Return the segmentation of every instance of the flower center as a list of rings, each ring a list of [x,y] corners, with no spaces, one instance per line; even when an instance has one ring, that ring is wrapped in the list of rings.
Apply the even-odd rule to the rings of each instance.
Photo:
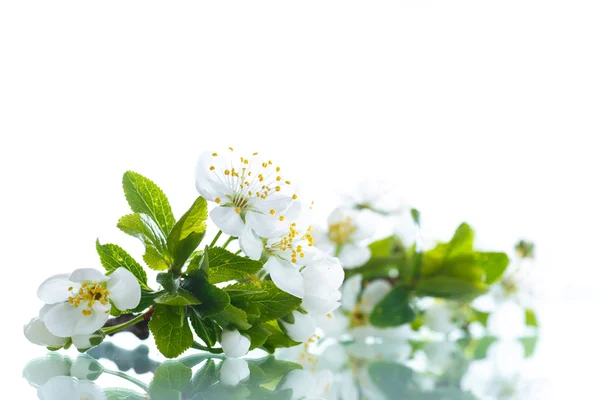
[[[106,288],[104,283],[86,283],[88,282],[82,284],[78,292],[75,293],[71,292],[72,296],[68,297],[68,302],[78,309],[82,303],[88,306],[82,310],[82,314],[89,317],[92,313],[92,308],[96,301],[97,301],[106,306],[109,302],[108,298],[109,292]],[[69,287],[68,291],[72,291],[74,287]],[[108,309],[105,313],[109,313]]]
[[[350,237],[356,230],[356,228],[352,222],[351,217],[346,217],[344,220],[330,225],[329,228],[329,238],[334,244],[342,245],[347,243]]]
[[[360,309],[357,305],[352,312],[350,316],[350,322],[352,327],[364,326],[367,325],[368,316],[363,312]]]
[[[311,234],[311,228],[310,226],[302,236],[298,230],[297,230],[295,221],[290,224],[290,228],[288,234],[284,236],[277,242],[271,246],[271,250],[287,253],[289,252],[291,256],[291,261],[294,263],[298,262],[298,258],[304,258],[305,254],[301,243],[307,242],[306,243],[308,247],[312,247],[314,244],[314,240]]]

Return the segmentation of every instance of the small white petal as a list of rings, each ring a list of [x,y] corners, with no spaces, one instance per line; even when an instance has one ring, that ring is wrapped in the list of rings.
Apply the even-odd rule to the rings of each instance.
[[[361,298],[360,305],[361,310],[366,313],[370,313],[373,309],[377,303],[383,299],[392,289],[392,285],[388,282],[379,278],[378,280],[372,281],[366,286],[364,290]]]
[[[37,292],[38,298],[47,304],[54,304],[67,301],[71,293],[68,288],[75,286],[69,279],[69,274],[59,274],[51,277],[44,281],[39,287]]]
[[[88,316],[82,315],[83,305],[77,308],[68,303],[62,303],[55,306],[48,312],[45,318],[45,322],[46,326],[51,333],[57,336],[66,337],[71,337],[75,335],[84,335],[91,334],[101,328],[109,317],[104,311],[109,310],[111,306],[104,306],[100,303],[96,302],[93,307],[92,314]]]
[[[314,372],[315,385],[312,390],[307,397],[311,399],[316,399],[321,398],[328,392],[330,388],[333,383],[334,377],[332,371],[328,370],[322,370]]]
[[[96,346],[104,340],[104,336],[100,331],[92,334],[86,335],[75,335],[71,337],[73,345],[80,351],[84,351]]]
[[[285,292],[291,294],[296,297],[300,298],[304,298],[304,281],[302,276],[297,267],[293,264],[287,261],[282,260],[277,257],[271,256],[264,266],[265,270],[270,274],[271,278],[276,286]]]
[[[241,357],[247,354],[249,350],[250,344],[250,340],[246,336],[242,335],[239,331],[235,330],[230,330],[224,329],[222,332],[221,339],[220,343],[223,349],[223,352],[229,357]]]
[[[312,281],[323,280],[328,286],[334,290],[336,290],[340,288],[344,280],[344,271],[338,259],[330,257],[326,257],[311,264],[306,266],[302,273],[305,278]]]
[[[353,311],[354,308],[358,301],[358,296],[360,292],[362,284],[362,277],[359,273],[350,278],[345,281],[341,288],[342,297],[341,306],[343,310],[349,311]]]
[[[41,400],[79,400],[77,389],[78,383],[76,379],[69,376],[58,376],[51,379],[38,389],[38,398]]]
[[[355,378],[352,371],[348,370],[344,370],[340,375],[340,392],[339,390],[341,400],[359,400],[360,398],[359,391],[356,385]]]
[[[84,380],[78,382],[77,393],[79,399],[96,400],[106,400],[106,395],[103,389],[92,382]]]
[[[238,237],[242,234],[244,227],[244,223],[240,215],[236,212],[234,207],[220,207],[222,206],[214,208],[210,213],[210,216],[215,225],[226,234],[231,236]]]
[[[303,370],[293,370],[286,375],[283,379],[283,383],[280,390],[291,389],[293,393],[291,399],[294,400],[305,398],[314,390],[315,385],[315,381],[314,377],[310,372]]]
[[[108,277],[101,272],[95,269],[91,268],[82,268],[80,269],[74,270],[69,279],[69,280],[73,282],[81,282],[79,283],[88,282],[103,282],[108,280]]]
[[[292,324],[286,322],[282,320],[281,322],[285,328],[287,335],[293,340],[297,342],[304,342],[310,338],[314,334],[316,327],[316,321],[313,317],[308,314],[303,314],[297,311],[293,311],[292,313],[294,317],[294,323]]]
[[[275,215],[280,215],[284,213],[291,206],[293,201],[291,197],[287,196],[280,196],[276,197],[270,196],[266,199],[255,198],[253,203],[256,208],[263,214],[270,215],[270,211],[273,210],[275,211]]]
[[[254,230],[260,237],[269,238],[278,238],[278,239],[289,231],[289,221],[281,221],[277,215],[264,214],[252,211],[248,211],[246,214],[246,224]]]
[[[31,342],[38,345],[49,347],[56,347],[56,348],[64,346],[69,339],[66,337],[60,337],[52,334],[48,330],[45,324],[41,318],[33,318],[28,324],[24,326],[24,333],[27,339]]]
[[[238,358],[226,358],[223,362],[220,369],[220,381],[222,385],[229,386],[235,386],[247,378],[248,378],[250,373],[248,363],[246,360]]]
[[[43,385],[51,379],[58,376],[68,376],[70,373],[71,361],[68,357],[60,355],[56,353],[50,353],[44,357],[32,360],[25,367],[22,374],[29,384],[37,388]]]
[[[223,171],[228,168],[227,157],[222,155],[218,156],[212,156],[213,152],[203,152],[200,156],[196,165],[195,173],[196,183],[196,188],[202,197],[209,201],[214,201],[217,197],[223,200],[228,189],[221,179],[224,176]],[[212,166],[214,169],[210,170]]]
[[[254,232],[248,225],[244,229],[242,234],[239,238],[239,244],[242,250],[250,259],[257,260],[261,258],[264,247],[264,245],[262,241]]]
[[[135,276],[128,270],[122,267],[120,267],[109,276],[109,280],[107,284],[107,288],[109,292],[109,298],[119,310],[124,310],[133,309],[139,305],[141,298],[141,289],[140,284]]]
[[[339,258],[342,264],[346,268],[355,268],[364,265],[371,257],[371,253],[370,249],[366,246],[355,244],[348,244],[343,246],[339,255]]]

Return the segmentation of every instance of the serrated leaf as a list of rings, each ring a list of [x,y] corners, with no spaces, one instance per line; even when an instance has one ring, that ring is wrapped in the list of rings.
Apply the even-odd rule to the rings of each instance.
[[[169,269],[169,264],[161,254],[155,248],[151,247],[147,247],[145,253],[142,257],[147,266],[152,269],[158,271],[163,271]]]
[[[146,252],[143,257],[147,265],[151,268],[157,270],[162,270],[167,269],[170,263],[170,256],[167,249],[166,239],[155,222],[154,223],[148,215],[135,213],[123,216],[117,223],[117,227],[126,233],[141,240],[145,247]]]
[[[105,269],[109,274],[113,272],[117,269],[123,267],[130,271],[138,280],[142,285],[142,287],[147,287],[147,277],[143,267],[136,262],[126,251],[117,245],[113,244],[109,244],[101,245],[99,241],[96,241],[96,248],[99,255],[101,263]]]
[[[216,343],[219,335],[220,335],[221,329],[218,325],[211,320],[207,318],[202,318],[194,309],[189,315],[191,324],[194,331],[199,338],[209,347],[213,347]]]
[[[161,273],[157,274],[157,281],[166,291],[170,293],[174,293],[178,291],[180,287],[181,275],[176,274],[168,272],[164,272],[166,273]]]
[[[251,328],[243,332],[245,334],[250,337],[251,343],[250,350],[261,347],[266,342],[267,338],[271,335],[271,331],[268,327],[263,324],[254,324]]]
[[[272,353],[278,348],[284,348],[293,347],[302,343],[296,342],[289,338],[281,329],[276,321],[270,321],[262,325],[272,333],[269,336],[265,342],[262,347],[266,352]]]
[[[192,369],[189,367],[177,361],[169,361],[164,362],[160,365],[158,367],[154,373],[154,377],[149,386],[149,393],[152,399],[181,399],[181,396],[187,387],[192,377]]]
[[[156,304],[152,318],[149,323],[149,327],[155,339],[156,344],[160,352],[167,358],[173,358],[178,356],[193,345],[193,335],[185,317],[185,308]]]
[[[208,273],[208,278],[211,283],[215,283],[224,282],[232,280],[241,280],[249,277],[257,273],[263,266],[261,262],[244,257],[238,256],[220,247],[208,248],[208,260],[210,267]]]
[[[393,327],[412,322],[415,318],[416,314],[409,303],[410,298],[408,292],[400,286],[396,286],[378,303],[375,306],[370,316],[370,321],[373,326],[380,327]]]
[[[167,245],[171,255],[173,256],[173,266],[176,268],[183,266],[190,256],[196,249],[204,237],[206,229],[206,219],[208,218],[207,203],[204,198],[198,197],[191,207],[179,220],[172,229],[167,239]]]
[[[160,188],[153,182],[149,179],[139,174],[132,171],[127,171],[123,177],[123,188],[127,200],[133,212],[146,214],[153,219],[166,239],[175,223],[171,208],[166,196]]]
[[[161,295],[155,298],[154,302],[158,304],[162,304],[174,306],[198,305],[202,302],[190,293],[180,288],[177,292],[173,293],[168,292]]]
[[[202,270],[196,270],[188,275],[183,285],[183,288],[191,293],[203,303],[193,308],[202,316],[209,316],[217,314],[223,311],[231,303],[228,294],[223,290],[208,282],[208,280]]]
[[[212,317],[218,324],[224,328],[232,328],[240,330],[245,330],[249,329],[252,325],[248,323],[246,313],[242,310],[230,304],[222,311]]]
[[[258,322],[263,322],[282,317],[289,314],[300,306],[302,300],[285,292],[280,289],[271,281],[257,281],[248,283],[229,285],[226,289],[230,296],[232,304],[240,308],[244,308],[244,302],[257,306],[260,316],[255,320]]]

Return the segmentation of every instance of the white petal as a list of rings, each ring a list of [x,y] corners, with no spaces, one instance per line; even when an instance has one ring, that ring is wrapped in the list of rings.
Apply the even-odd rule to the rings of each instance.
[[[363,265],[370,259],[371,255],[370,249],[366,246],[355,244],[348,244],[343,246],[339,255],[340,260],[344,268],[353,268],[358,267]]]
[[[318,326],[325,334],[328,337],[336,339],[344,335],[348,330],[349,324],[349,320],[345,315],[340,312],[336,312],[326,316],[318,317]]]
[[[333,311],[339,307],[340,305],[339,299],[342,297],[339,291],[337,291],[327,296],[320,296],[316,295],[306,294],[301,304],[302,308],[312,314],[317,315],[324,315]]]
[[[76,379],[69,376],[59,376],[51,379],[38,389],[38,398],[41,400],[79,400],[80,398],[77,391],[78,383]]]
[[[346,370],[341,373],[339,378],[340,380],[340,392],[339,390],[341,400],[360,400],[359,391],[356,385],[354,377],[352,371]]]
[[[358,301],[358,296],[360,292],[362,284],[362,276],[359,274],[357,274],[346,280],[342,286],[341,290],[342,296],[341,306],[343,310],[349,311],[353,311],[354,308]]]
[[[46,304],[40,309],[39,313],[39,317],[41,320],[45,320],[45,317],[48,312],[54,307],[54,304]]]
[[[71,361],[68,357],[60,355],[56,353],[50,353],[42,358],[35,359],[29,362],[24,369],[23,374],[28,383],[36,388],[42,386],[51,379],[58,376],[68,376],[70,373]]]
[[[261,258],[264,247],[264,245],[262,241],[254,232],[248,225],[244,229],[242,234],[239,238],[239,244],[242,250],[250,259],[257,260]]]
[[[283,390],[287,389],[291,389],[293,393],[291,399],[296,400],[304,398],[310,393],[314,390],[315,384],[315,380],[313,376],[310,372],[303,370],[293,370],[286,375],[283,379],[283,383],[280,388]]]
[[[319,366],[325,369],[336,371],[340,370],[345,366],[349,359],[348,355],[343,345],[336,341],[327,346],[324,350],[319,357]]]
[[[271,215],[271,210],[275,211],[275,215],[278,216],[284,213],[291,206],[293,201],[291,197],[287,196],[280,196],[276,197],[270,196],[266,199],[254,198],[253,204],[261,213]]]
[[[80,380],[95,380],[103,373],[103,368],[99,362],[94,358],[87,354],[80,354],[76,359],[71,366],[70,371],[70,375]]]
[[[248,363],[246,360],[238,358],[226,358],[223,362],[220,369],[220,381],[222,385],[229,386],[236,386],[240,382],[244,380],[248,377],[250,373]]]
[[[223,349],[223,352],[229,357],[241,357],[247,354],[249,350],[250,344],[250,340],[245,336],[241,334],[236,330],[232,330],[224,329],[222,332],[221,339],[220,343]]]
[[[328,257],[306,266],[302,273],[306,280],[316,281],[321,280],[334,290],[340,289],[344,279],[344,271],[338,259],[336,258]]]
[[[88,316],[83,315],[82,311],[88,304],[82,305],[78,309],[68,303],[62,303],[55,306],[48,312],[45,318],[46,326],[51,333],[57,336],[66,337],[70,337],[76,335],[82,335],[91,334],[101,328],[110,316],[97,308],[106,309],[107,306],[102,306],[100,302],[95,302],[93,309],[92,314]]]
[[[203,152],[200,156],[196,165],[195,173],[196,183],[196,188],[203,198],[209,201],[214,201],[218,197],[222,199],[226,197],[224,194],[228,192],[228,188],[224,181],[224,175],[223,171],[228,168],[229,163],[226,156],[223,155],[213,156],[213,152]],[[213,171],[210,167],[214,167]]]
[[[313,317],[308,314],[303,314],[297,311],[293,311],[292,313],[294,317],[294,323],[292,324],[286,322],[282,320],[281,322],[284,327],[287,334],[292,340],[299,342],[304,342],[310,338],[314,334],[316,327],[316,321]]]
[[[120,267],[109,276],[109,280],[107,284],[107,288],[109,292],[109,298],[119,310],[124,310],[133,309],[139,305],[141,298],[141,289],[140,284],[135,276],[128,270],[122,267]]]
[[[108,277],[101,272],[95,269],[91,268],[81,268],[83,269],[78,269],[73,272],[70,277],[69,280],[73,282],[81,282],[79,283],[88,282],[103,282],[108,280]]]
[[[210,216],[215,225],[226,234],[231,236],[238,237],[242,234],[244,227],[244,223],[240,215],[236,213],[236,212],[234,207],[220,207],[222,206],[214,208],[210,213]]]
[[[320,228],[315,228],[311,233],[312,238],[313,236],[315,246],[320,249],[324,252],[331,256],[335,255],[335,251],[336,245],[329,240],[328,233]]]
[[[269,238],[279,238],[289,232],[290,221],[285,220],[281,221],[277,215],[263,214],[257,212],[249,211],[246,214],[246,224],[252,228],[260,237]]]
[[[66,301],[71,294],[69,288],[75,286],[69,279],[69,274],[59,274],[51,277],[44,281],[39,287],[37,292],[38,298],[47,304],[54,304]]]
[[[65,345],[68,340],[68,337],[60,337],[52,334],[48,330],[45,324],[41,318],[33,318],[28,324],[24,326],[24,333],[27,339],[31,342],[38,345],[49,347],[61,347]]]
[[[100,330],[94,333],[89,335],[75,335],[71,337],[73,345],[80,351],[84,351],[89,349],[98,345],[102,342],[104,338],[104,334],[102,334]]]
[[[98,386],[95,383],[88,381],[83,380],[78,382],[77,393],[79,399],[96,400],[105,400],[106,396],[105,392]]]
[[[346,218],[350,216],[350,214],[351,210],[342,207],[338,207],[331,212],[327,220],[327,225],[332,225],[337,224],[346,220]]]
[[[366,286],[361,297],[360,306],[363,311],[367,313],[371,312],[377,303],[383,299],[392,289],[392,285],[388,282],[379,278],[378,280],[372,281]]]
[[[291,263],[272,256],[264,265],[265,270],[270,274],[271,278],[276,286],[285,292],[291,294],[296,297],[300,298],[304,298],[304,281],[302,276],[297,267]]]
[[[332,371],[328,370],[322,370],[314,372],[315,385],[312,390],[307,397],[313,399],[322,398],[330,388],[333,382],[334,378]]]

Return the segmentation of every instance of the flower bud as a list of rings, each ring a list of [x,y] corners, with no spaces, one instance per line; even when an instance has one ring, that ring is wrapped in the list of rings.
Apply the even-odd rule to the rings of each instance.
[[[246,360],[237,358],[226,358],[221,365],[220,374],[220,380],[222,385],[229,386],[236,386],[240,382],[244,380],[248,377],[250,373],[248,364]]]
[[[250,344],[250,340],[246,336],[242,335],[239,331],[235,330],[230,330],[224,329],[222,333],[220,343],[222,347],[225,354],[229,357],[235,357],[233,358],[241,357],[247,354],[249,350]]]
[[[89,335],[76,335],[72,337],[72,343],[80,352],[84,352],[93,347],[97,346],[102,343],[105,337],[105,333],[101,330],[99,330]]]
[[[70,358],[56,353],[50,353],[44,357],[35,359],[29,362],[25,367],[23,371],[23,375],[30,385],[37,388],[42,386],[51,379],[58,376],[69,376],[72,362]]]
[[[103,368],[99,362],[94,358],[86,354],[81,354],[83,355],[79,355],[72,365],[70,371],[71,376],[81,380],[88,380],[92,381],[97,379],[103,372]]]

